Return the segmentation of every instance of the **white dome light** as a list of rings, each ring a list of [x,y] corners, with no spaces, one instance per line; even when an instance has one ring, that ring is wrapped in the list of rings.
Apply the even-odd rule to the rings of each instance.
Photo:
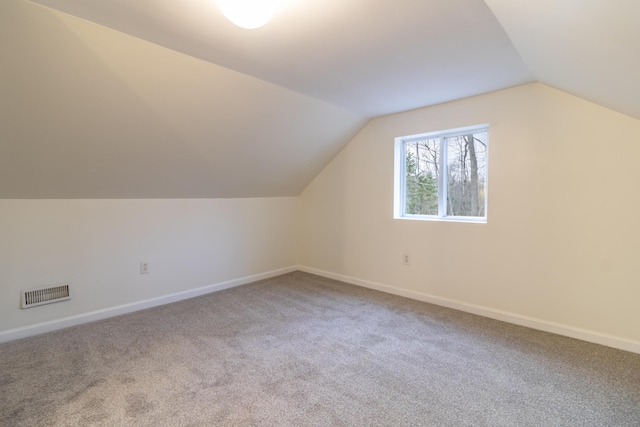
[[[219,3],[220,8],[225,17],[238,26],[247,29],[252,29],[260,27],[266,24],[272,17],[274,13],[274,6],[272,0],[220,0]]]

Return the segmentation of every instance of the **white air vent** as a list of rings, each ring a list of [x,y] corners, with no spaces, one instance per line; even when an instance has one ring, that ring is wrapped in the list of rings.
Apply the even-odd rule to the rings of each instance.
[[[22,291],[22,307],[23,309],[50,303],[58,302],[71,299],[69,284],[63,284],[57,286],[26,291]]]

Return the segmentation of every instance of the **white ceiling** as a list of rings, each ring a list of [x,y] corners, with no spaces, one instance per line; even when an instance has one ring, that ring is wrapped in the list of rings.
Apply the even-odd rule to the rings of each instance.
[[[294,196],[300,193],[307,185],[367,121],[365,117],[328,103],[263,81],[22,0],[1,0],[0,5],[0,198],[166,198]]]
[[[434,104],[532,81],[531,75],[492,12],[482,0],[280,0],[280,8],[274,19],[264,27],[250,31],[239,28],[227,21],[216,6],[215,0],[35,0],[40,3],[169,48],[258,78],[343,107],[359,114],[376,116]]]
[[[633,117],[640,118],[640,0],[486,0],[517,49],[535,80]]]
[[[226,21],[212,0],[1,0],[0,9],[0,198],[114,198],[297,196],[370,117],[451,101],[536,80],[640,119],[639,87],[640,1],[634,0],[389,0],[281,0],[275,19],[261,29],[243,30]]]

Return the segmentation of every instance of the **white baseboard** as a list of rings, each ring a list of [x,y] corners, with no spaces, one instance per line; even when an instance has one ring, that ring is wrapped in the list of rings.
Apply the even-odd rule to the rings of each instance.
[[[297,266],[298,270],[312,274],[379,291],[429,303],[454,309],[510,323],[585,341],[640,354],[640,342],[561,324],[472,304],[383,284],[304,266]]]
[[[288,267],[263,273],[231,280],[215,284],[168,295],[85,313],[0,332],[0,343],[28,337],[65,328],[108,318],[132,312],[163,305],[211,293],[243,285],[265,279],[296,271],[297,267]]]

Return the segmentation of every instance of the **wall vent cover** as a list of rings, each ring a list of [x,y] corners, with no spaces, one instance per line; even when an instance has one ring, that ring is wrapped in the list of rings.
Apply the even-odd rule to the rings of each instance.
[[[46,304],[68,300],[71,298],[70,289],[69,284],[63,284],[52,287],[36,289],[22,292],[22,308],[24,309]]]

